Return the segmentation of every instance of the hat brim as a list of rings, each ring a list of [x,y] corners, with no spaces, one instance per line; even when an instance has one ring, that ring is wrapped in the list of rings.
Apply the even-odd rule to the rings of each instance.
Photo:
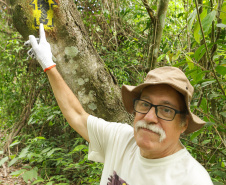
[[[148,86],[153,85],[165,84],[169,85],[173,88],[179,92],[184,95],[187,108],[189,117],[189,121],[188,126],[185,132],[183,133],[187,134],[191,133],[197,130],[198,130],[204,126],[205,122],[197,116],[191,112],[190,108],[190,104],[188,102],[188,98],[186,92],[175,84],[171,84],[168,82],[152,82],[148,83],[144,83],[137,86],[133,86],[125,85],[122,86],[122,98],[126,111],[132,114],[134,112],[133,105],[133,100],[140,97],[141,94],[143,89]]]

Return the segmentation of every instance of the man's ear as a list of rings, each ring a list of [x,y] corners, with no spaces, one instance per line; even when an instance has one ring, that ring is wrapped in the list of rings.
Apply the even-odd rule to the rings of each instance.
[[[185,123],[182,128],[181,130],[181,134],[183,134],[185,131],[187,129],[190,118],[189,115],[186,115]]]

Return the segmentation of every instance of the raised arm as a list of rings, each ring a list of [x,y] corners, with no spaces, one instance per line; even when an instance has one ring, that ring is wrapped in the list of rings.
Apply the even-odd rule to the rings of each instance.
[[[51,69],[46,71],[56,99],[61,110],[64,116],[72,128],[77,132],[85,139],[89,142],[89,140],[87,128],[87,119],[89,115],[84,110],[82,106],[79,101],[65,82],[57,70],[55,66]]]
[[[49,44],[46,40],[43,24],[40,24],[40,39],[38,44],[37,39],[33,36],[34,35],[29,36],[29,41],[24,44],[28,45],[30,44],[32,45],[32,49],[27,52],[31,56],[35,56],[42,67],[44,71],[46,71],[52,88],[56,99],[61,110],[64,116],[72,128],[77,132],[86,140],[89,142],[89,140],[87,128],[87,119],[89,115],[90,114],[86,113],[79,101],[68,86],[59,73],[56,68],[56,64],[53,62],[52,57],[51,49]]]

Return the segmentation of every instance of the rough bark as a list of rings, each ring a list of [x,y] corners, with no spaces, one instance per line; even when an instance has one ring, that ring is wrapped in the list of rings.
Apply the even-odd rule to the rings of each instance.
[[[48,1],[57,4],[52,6],[53,14],[53,27],[46,27],[46,33],[48,42],[50,43],[57,67],[66,82],[78,98],[86,111],[91,114],[105,119],[111,121],[131,122],[132,116],[127,113],[124,108],[121,99],[121,92],[116,80],[110,73],[93,46],[86,31],[75,4],[72,0],[50,0]],[[10,3],[12,7],[13,19],[15,27],[26,40],[28,39],[28,35],[33,34],[38,36],[38,26],[34,27],[34,15],[33,11],[34,5],[32,7],[31,3],[37,2],[39,0],[11,0]]]

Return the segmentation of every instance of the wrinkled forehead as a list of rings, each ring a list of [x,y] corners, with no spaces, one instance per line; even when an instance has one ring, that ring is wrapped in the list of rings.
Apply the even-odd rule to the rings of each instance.
[[[157,85],[151,85],[146,87],[142,89],[140,96],[140,98],[144,98],[148,99],[154,103],[155,100],[158,103],[168,102],[168,104],[172,104],[174,106],[182,109],[185,107],[186,107],[184,96],[179,92],[169,85],[165,84],[161,84]]]

